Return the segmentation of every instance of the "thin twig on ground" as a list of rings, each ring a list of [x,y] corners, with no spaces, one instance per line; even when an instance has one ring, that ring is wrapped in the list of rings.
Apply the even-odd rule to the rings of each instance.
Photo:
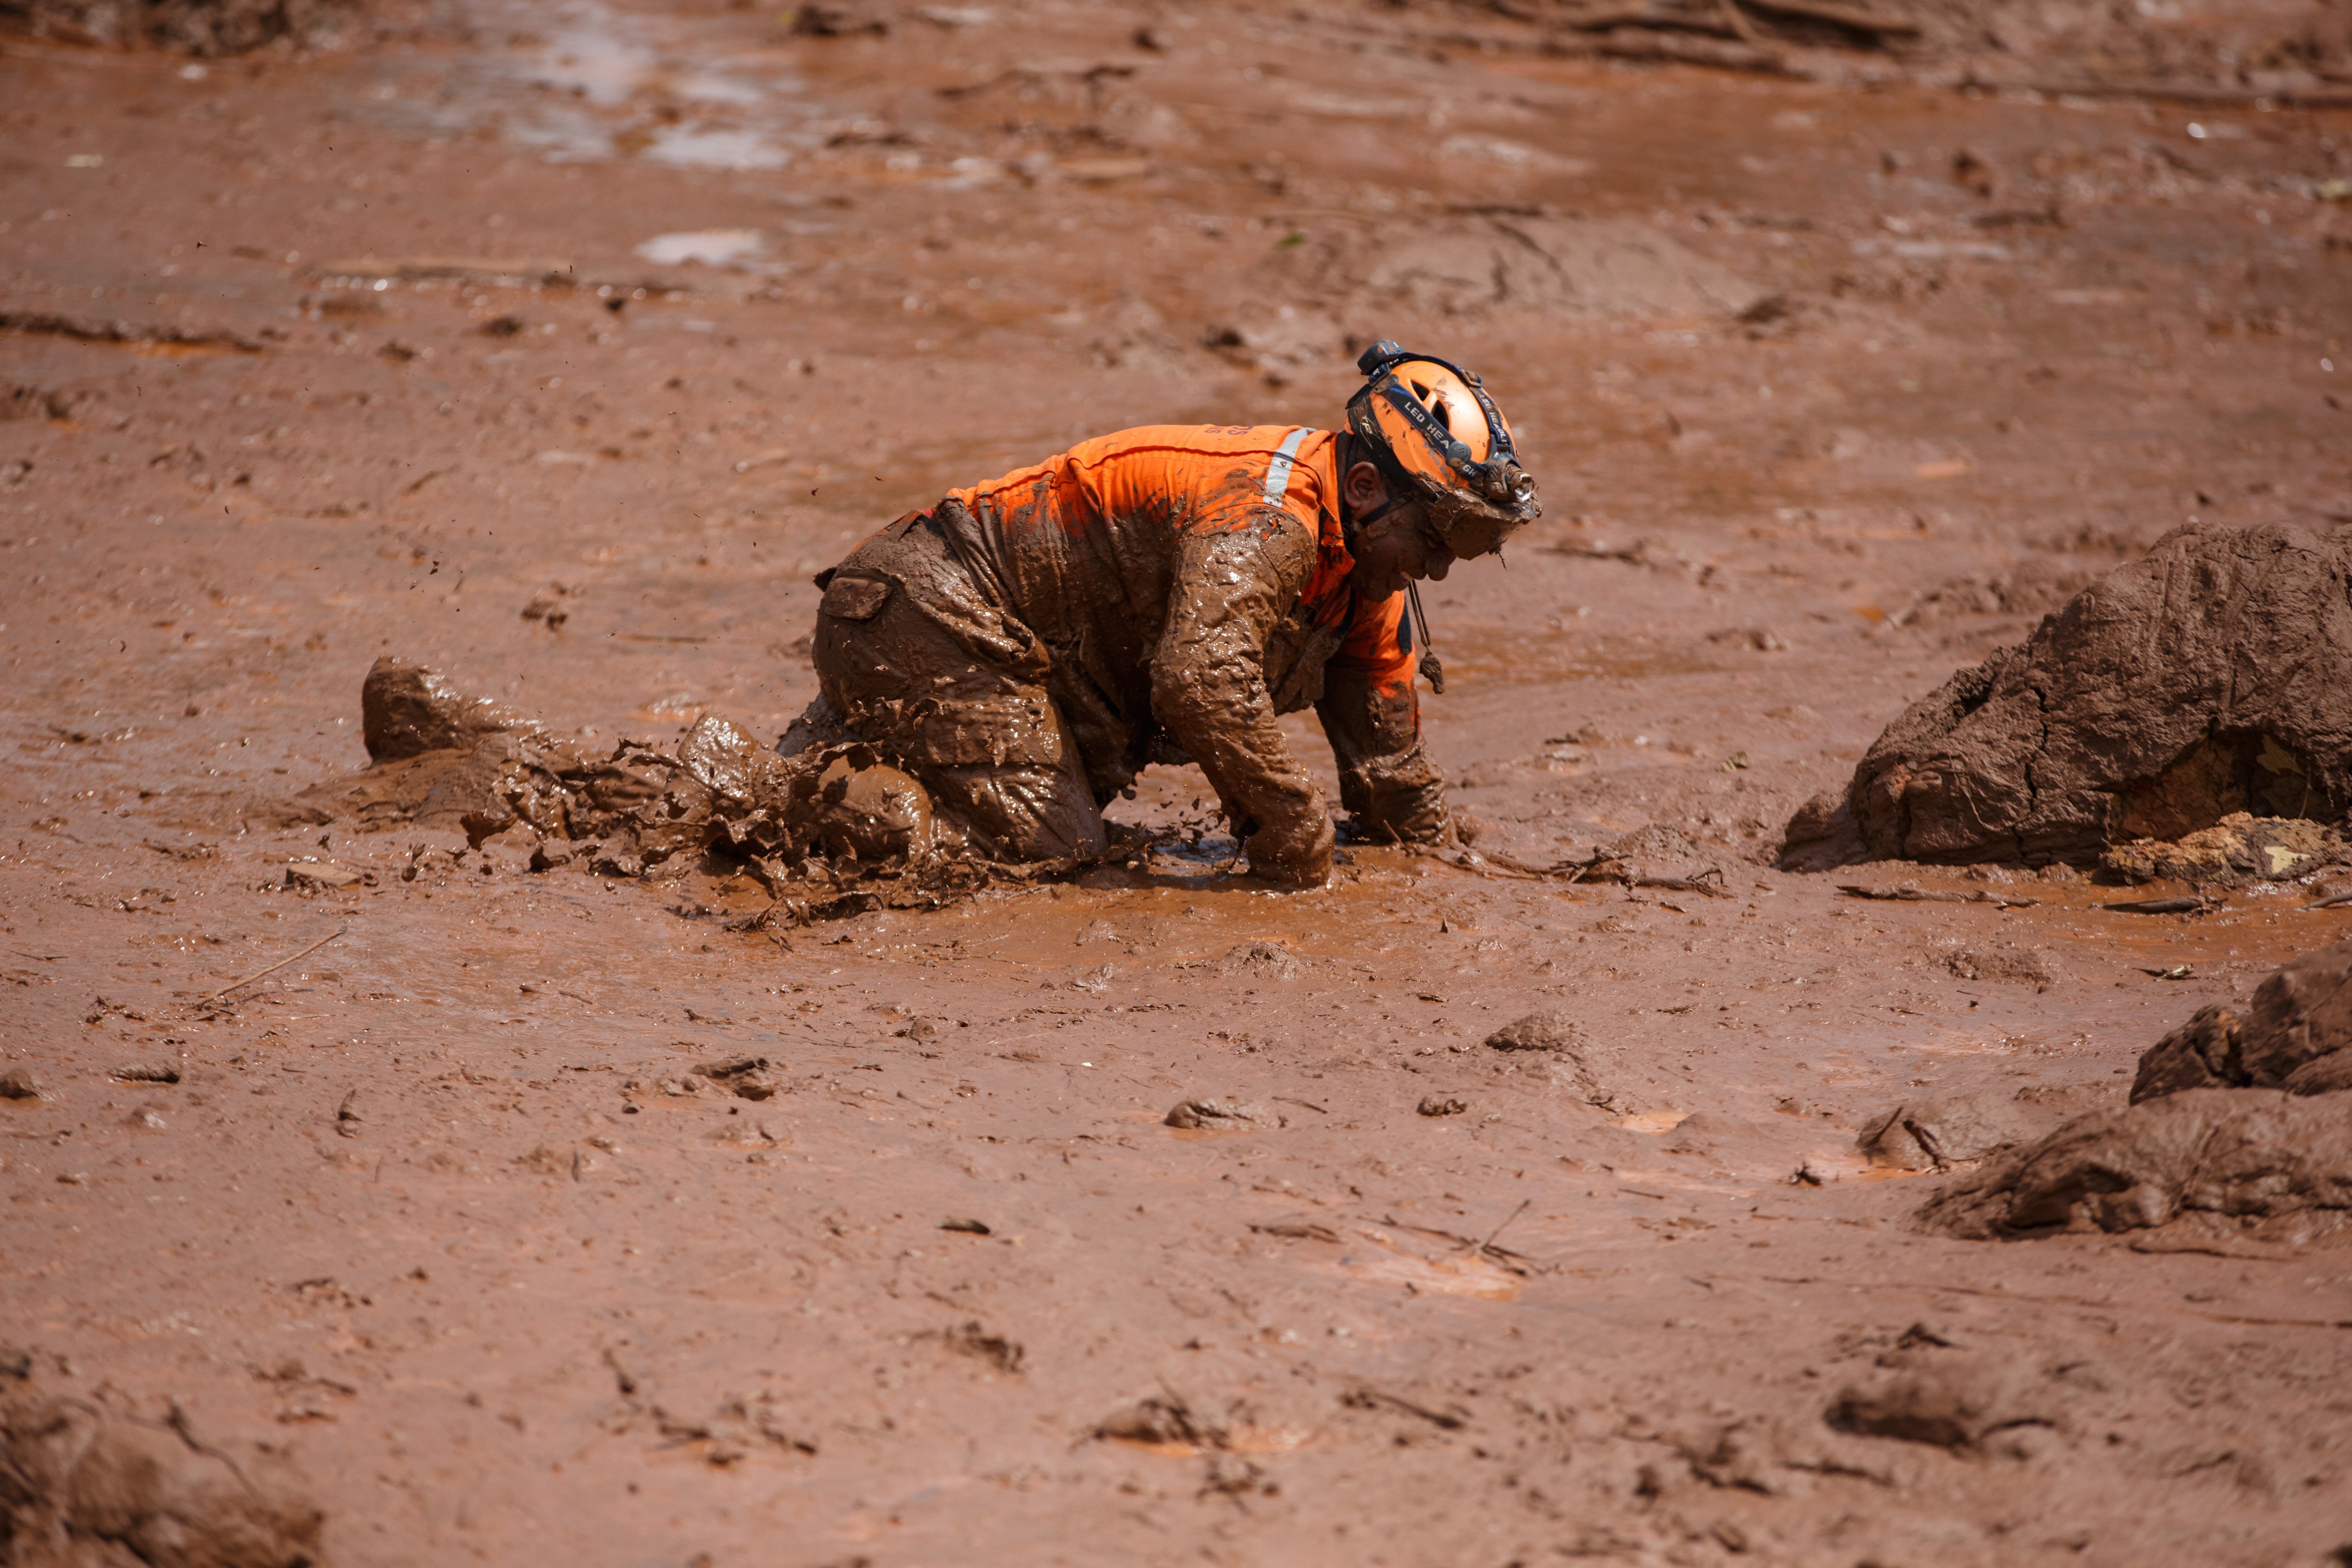
[[[289,956],[235,983],[200,998],[194,1005],[204,1006],[282,969],[346,934],[347,928],[341,928]]]

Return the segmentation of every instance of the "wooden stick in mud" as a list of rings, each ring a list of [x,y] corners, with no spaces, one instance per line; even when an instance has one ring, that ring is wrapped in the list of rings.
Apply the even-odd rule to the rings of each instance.
[[[268,976],[320,949],[346,933],[348,927],[342,928],[289,956],[247,977],[200,998],[194,1005],[202,1006],[211,1003],[230,993]]]
[[[1739,40],[1758,48],[1764,48],[1767,43],[1742,9],[1738,0],[1719,0],[1719,8],[1727,23]]]
[[[1823,23],[1878,37],[1916,37],[1922,30],[1917,23],[1905,18],[1884,16],[1826,0],[1738,0],[1750,8],[1774,15]]]
[[[1482,1241],[1475,1245],[1475,1253],[1482,1256],[1494,1243],[1496,1237],[1531,1205],[1532,1198],[1525,1200]]]

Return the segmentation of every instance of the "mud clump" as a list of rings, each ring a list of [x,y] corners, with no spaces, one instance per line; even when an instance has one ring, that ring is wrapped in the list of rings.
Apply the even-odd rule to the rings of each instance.
[[[1993,1239],[2057,1231],[2123,1233],[2144,1230],[2295,1245],[2343,1231],[2352,1221],[2352,1102],[2333,1096],[2298,1097],[2276,1091],[2193,1089],[2077,1119],[2033,1144],[2005,1153],[1928,1201],[1917,1213],[1924,1228],[1963,1238]]]
[[[1549,1062],[1553,1081],[1589,1105],[1616,1114],[1632,1114],[1649,1108],[1651,1101],[1631,1087],[1632,1068],[1618,1049],[1593,1042],[1581,1024],[1560,1011],[1530,1013],[1494,1032],[1484,1042],[1491,1049],[1509,1053],[1541,1053]]]
[[[238,1459],[198,1438],[176,1406],[163,1421],[143,1420],[92,1400],[38,1388],[31,1355],[0,1352],[0,1558],[22,1568],[88,1568],[134,1562],[153,1568],[309,1568],[321,1562],[320,1540],[324,1516],[259,1456]]]
[[[1842,801],[1815,801],[1791,821],[1783,864],[1813,869],[1851,855],[1957,865],[1997,860],[2096,866],[2116,846],[2183,839],[2232,817],[2340,822],[2352,797],[2352,535],[2329,537],[2282,523],[2245,529],[2192,523],[2160,539],[2143,560],[2111,572],[2044,621],[2026,644],[1999,650],[1911,708],[1879,737],[1858,766]]]
[[[1287,1124],[1283,1117],[1261,1103],[1213,1099],[1189,1099],[1175,1105],[1162,1120],[1168,1127],[1186,1131],[1236,1131],[1277,1128]]]
[[[438,751],[469,751],[491,735],[535,735],[541,731],[535,721],[493,700],[471,697],[457,690],[436,671],[416,663],[387,657],[376,659],[362,683],[362,741],[372,762],[381,763]]]
[[[2030,984],[2039,993],[2045,993],[2065,977],[2043,950],[1965,944],[1948,940],[1936,943],[1930,950],[1931,961],[1958,979]]]
[[[1862,1152],[1876,1163],[1917,1171],[1983,1159],[2047,1130],[2052,1119],[2009,1097],[1976,1094],[1936,1098],[1903,1103],[1866,1125],[1856,1142]]]
[[[1223,979],[1272,982],[1296,979],[1303,971],[1297,956],[1274,943],[1256,942],[1237,945],[1215,963],[1213,973]]]
[[[1491,1034],[1485,1042],[1490,1048],[1507,1051],[1548,1051],[1575,1054],[1584,1048],[1588,1043],[1582,1026],[1565,1013],[1554,1011],[1531,1014],[1507,1025]]]
[[[2262,983],[2243,1014],[2220,1005],[2206,1006],[2142,1056],[2129,1098],[2136,1104],[2200,1089],[2244,1088],[2280,1089],[2294,1095],[2320,1095],[2352,1089],[2352,941],[2300,956]],[[2338,1102],[2351,1115],[2352,1102]]]
[[[0,0],[0,27],[77,44],[125,48],[146,47],[205,57],[242,55],[271,45],[303,47],[330,47],[356,33],[368,9],[360,0]]]

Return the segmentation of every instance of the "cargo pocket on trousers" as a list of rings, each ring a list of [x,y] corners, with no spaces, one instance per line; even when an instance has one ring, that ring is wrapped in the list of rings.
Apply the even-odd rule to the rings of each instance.
[[[892,592],[893,584],[889,580],[869,577],[835,576],[824,589],[821,608],[824,614],[846,621],[860,622],[871,619],[883,608]]]

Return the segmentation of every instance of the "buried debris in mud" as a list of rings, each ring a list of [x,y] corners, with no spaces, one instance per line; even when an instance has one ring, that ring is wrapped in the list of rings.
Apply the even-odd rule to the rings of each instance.
[[[2053,1231],[2169,1231],[2185,1237],[2298,1244],[2343,1233],[2352,1223],[2352,1106],[2333,1096],[2303,1098],[2274,1091],[2200,1089],[2079,1119],[2034,1144],[2004,1154],[1929,1201],[1919,1213],[1925,1227],[1964,1238],[1987,1239]]]
[[[2134,1104],[2202,1087],[2275,1089],[2304,1096],[2352,1089],[2352,942],[2343,942],[2294,959],[2263,982],[2244,1013],[2218,1005],[2206,1007],[2143,1054],[2131,1092]]]
[[[2130,878],[2179,874],[2222,883],[2302,874],[2344,858],[2345,840],[2324,826],[2342,822],[2352,798],[2352,542],[2278,523],[2244,530],[2194,523],[2168,533],[2139,562],[2114,570],[2043,622],[2026,645],[2001,649],[1910,708],[1867,751],[1843,795],[1819,796],[1791,819],[1782,863],[1812,870],[1869,858],[1961,865],[1997,860],[2101,866]]]
[[[1484,1043],[1495,1051],[1545,1054],[1554,1081],[1593,1108],[1620,1115],[1636,1114],[1652,1109],[1656,1101],[1633,1089],[1627,1081],[1634,1069],[1627,1053],[1620,1047],[1595,1043],[1580,1023],[1561,1011],[1529,1014],[1492,1033]],[[1660,1080],[1649,1074],[1646,1080],[1654,1086]]]
[[[2209,1006],[2144,1054],[2128,1107],[2081,1116],[2041,1140],[2001,1155],[1923,1205],[1918,1216],[1927,1227],[1970,1239],[2021,1236],[2051,1230],[2155,1231],[2180,1244],[2300,1244],[2352,1232],[2352,942],[2297,958],[2264,982],[2246,1014]]]

